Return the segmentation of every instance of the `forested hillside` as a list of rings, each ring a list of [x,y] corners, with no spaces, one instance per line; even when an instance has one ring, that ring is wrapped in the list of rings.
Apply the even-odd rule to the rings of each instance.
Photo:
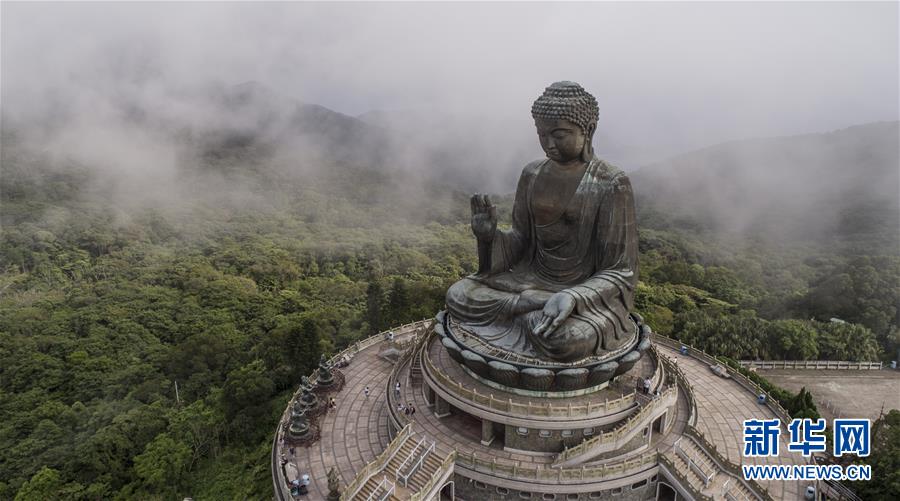
[[[468,195],[430,179],[425,171],[412,178],[379,164],[385,158],[319,148],[314,156],[294,156],[279,144],[280,134],[256,134],[251,126],[241,135],[233,129],[183,135],[180,166],[166,181],[136,186],[108,171],[34,147],[14,131],[4,131],[2,151],[0,281],[0,499],[176,499],[268,499],[271,495],[268,467],[269,440],[288,395],[314,366],[320,353],[332,353],[363,336],[400,323],[432,316],[442,306],[446,287],[476,268],[475,245],[468,224]],[[820,239],[773,242],[720,234],[714,225],[670,215],[658,206],[640,205],[641,280],[636,306],[658,332],[680,338],[710,352],[736,358],[778,358],[889,359],[897,351],[900,260],[895,253],[827,244]],[[356,122],[317,108],[340,131],[354,130]],[[510,196],[499,198],[503,220],[508,222]],[[653,191],[635,182],[638,198],[653,199]],[[896,228],[881,225],[881,235],[889,239]],[[329,136],[329,127],[314,133]]]

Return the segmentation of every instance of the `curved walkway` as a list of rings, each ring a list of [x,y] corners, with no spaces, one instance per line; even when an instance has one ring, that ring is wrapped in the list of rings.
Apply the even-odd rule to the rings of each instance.
[[[390,440],[388,433],[388,415],[385,405],[386,399],[387,381],[392,365],[378,356],[379,352],[386,347],[386,343],[380,342],[356,354],[349,365],[341,370],[345,376],[345,385],[339,393],[334,394],[338,408],[328,410],[321,420],[321,438],[310,446],[296,448],[294,458],[288,452],[288,446],[284,446],[287,459],[296,466],[300,474],[308,473],[311,478],[308,500],[325,499],[328,493],[327,472],[332,467],[336,467],[342,486],[351,482],[359,471],[385,449]],[[371,390],[367,399],[363,393],[366,386]]]
[[[706,363],[686,355],[682,355],[670,347],[657,343],[656,346],[660,354],[676,360],[678,365],[692,384],[697,407],[697,417],[696,428],[731,462],[736,465],[747,464],[806,464],[806,460],[799,454],[789,452],[787,448],[788,436],[784,428],[780,437],[779,457],[747,458],[742,457],[743,441],[743,420],[748,419],[771,419],[778,416],[768,407],[757,403],[756,396],[733,380],[719,377],[711,371]],[[767,481],[759,483],[767,489],[774,499],[793,501],[801,499],[805,485],[800,482]]]

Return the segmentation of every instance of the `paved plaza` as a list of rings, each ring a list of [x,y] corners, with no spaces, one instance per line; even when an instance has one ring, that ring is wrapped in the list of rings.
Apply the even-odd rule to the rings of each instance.
[[[320,420],[321,438],[309,447],[297,447],[294,458],[287,454],[289,460],[301,474],[308,473],[311,478],[309,499],[324,499],[327,494],[327,471],[333,466],[337,468],[342,486],[350,483],[359,471],[385,449],[388,443],[387,381],[393,365],[377,355],[387,344],[380,342],[356,354],[349,366],[342,369],[346,378],[345,387],[335,395],[338,408],[329,410]],[[768,407],[758,404],[754,395],[731,379],[724,379],[712,373],[704,362],[678,354],[678,365],[693,385],[698,415],[696,427],[725,456],[737,466],[743,462],[789,464],[804,463],[802,456],[787,452],[786,432],[781,438],[781,455],[777,458],[742,458],[742,420],[752,418],[772,418],[776,416]],[[522,454],[503,450],[498,441],[490,446],[480,445],[481,427],[477,419],[459,413],[438,419],[426,403],[421,384],[409,384],[408,365],[401,368],[402,400],[413,403],[417,410],[414,417],[415,429],[433,439],[440,453],[445,454],[454,450],[482,455],[523,465],[546,465],[552,461],[554,455]],[[654,438],[652,445],[665,453],[669,451],[684,429],[689,412],[685,398],[679,398],[674,427],[665,435]],[[775,499],[799,500],[805,486],[797,482],[769,482],[764,484]],[[657,344],[659,354],[673,359],[677,354],[673,349]],[[365,385],[371,390],[368,399],[364,393]]]
[[[713,373],[707,364],[702,361],[680,354],[675,350],[661,344],[656,344],[659,353],[672,359],[677,356],[677,363],[693,386],[698,415],[696,427],[729,461],[736,465],[747,464],[805,464],[806,460],[799,454],[792,453],[787,450],[787,433],[783,428],[780,440],[779,457],[753,458],[743,458],[742,453],[743,443],[742,439],[743,419],[772,419],[778,416],[766,406],[757,403],[756,396],[733,380],[720,377]],[[795,500],[802,499],[802,493],[805,488],[800,482],[767,481],[761,483],[776,500]]]
[[[345,380],[344,388],[335,395],[337,409],[329,409],[320,421],[322,438],[307,448],[297,447],[293,459],[288,452],[287,457],[297,468],[301,474],[308,473],[311,478],[308,499],[313,500],[325,499],[327,495],[327,472],[332,467],[336,467],[343,486],[351,482],[359,471],[385,449],[390,440],[388,433],[388,417],[385,405],[387,380],[392,366],[389,362],[377,356],[387,343],[378,343],[357,354],[349,366],[344,368]],[[371,390],[367,399],[364,393],[366,386]]]

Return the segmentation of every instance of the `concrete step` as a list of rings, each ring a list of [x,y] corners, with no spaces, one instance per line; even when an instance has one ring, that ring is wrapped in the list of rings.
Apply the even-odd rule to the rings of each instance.
[[[691,485],[698,491],[703,491],[705,488],[703,480],[694,470],[690,468],[687,462],[680,456],[674,453],[673,453],[671,457],[676,468],[682,477],[686,478]]]
[[[742,483],[738,482],[734,483],[733,481],[733,485],[729,485],[729,488],[724,492],[731,494],[732,498],[738,501],[754,501],[757,499],[750,490],[745,487]],[[725,499],[729,499],[727,496]]]
[[[420,468],[420,472],[429,479],[436,471],[438,471],[440,467],[440,463],[435,464],[433,463],[426,463]]]
[[[355,497],[356,499],[363,500],[367,499],[371,494],[374,490],[377,484],[372,484],[371,479],[364,484],[362,488]]]
[[[424,487],[432,478],[435,473],[440,469],[443,460],[436,454],[430,453],[417,472],[410,478],[409,487],[413,492],[420,492]]]
[[[394,476],[397,474],[397,470],[409,456],[415,446],[415,442],[408,438],[401,446],[385,467],[385,471]]]
[[[684,439],[679,442],[679,444],[685,451],[689,452],[689,455],[699,463],[704,465],[708,465],[714,469],[718,469],[711,457],[709,457],[705,451],[694,442],[692,440]]]
[[[414,475],[410,480],[409,489],[414,492],[419,492],[427,483],[430,477],[424,478],[417,476],[419,475]]]
[[[437,468],[439,468],[442,463],[442,459],[437,456],[439,455],[432,453],[425,459],[425,464],[429,465],[433,465]]]
[[[692,461],[700,466],[704,472],[711,474],[715,477],[720,471],[718,467],[712,459],[702,449],[691,440],[686,438],[679,441],[679,447],[690,457]]]

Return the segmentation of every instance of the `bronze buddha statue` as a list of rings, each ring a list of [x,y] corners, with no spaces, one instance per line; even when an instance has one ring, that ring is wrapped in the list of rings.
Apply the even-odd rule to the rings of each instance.
[[[471,198],[472,228],[478,242],[479,272],[455,283],[446,293],[447,310],[455,326],[495,347],[521,355],[561,362],[572,362],[617,351],[635,340],[637,327],[629,316],[638,272],[638,243],[633,194],[629,179],[623,172],[593,155],[592,138],[598,122],[598,101],[575,82],[556,82],[533,103],[532,112],[540,142],[547,158],[525,165],[518,183],[512,214],[512,228],[503,230],[497,228],[496,209],[486,195],[476,194]]]

